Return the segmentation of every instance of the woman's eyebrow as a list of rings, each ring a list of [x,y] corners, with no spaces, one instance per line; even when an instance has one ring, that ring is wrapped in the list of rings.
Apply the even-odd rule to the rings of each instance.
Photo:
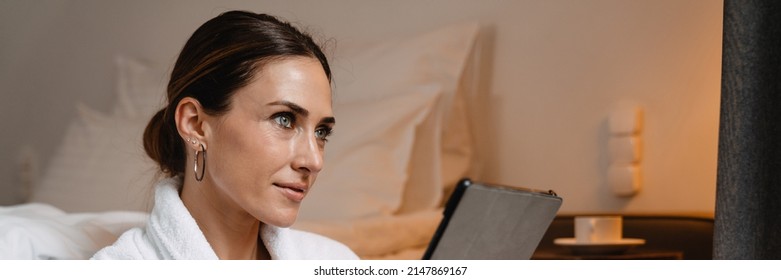
[[[304,117],[306,117],[309,115],[309,111],[298,105],[294,103],[289,101],[282,100],[280,101],[276,101],[268,103],[267,105],[280,105],[288,107],[291,110],[295,113]]]
[[[320,123],[327,124],[335,124],[335,118],[333,117],[325,117],[321,119]]]
[[[288,107],[291,110],[295,113],[304,117],[308,117],[309,113],[309,111],[300,106],[299,105],[289,101],[281,100],[280,101],[276,101],[268,103],[267,105],[279,105]],[[335,118],[333,117],[325,117],[320,120],[320,123],[331,124],[335,124]]]

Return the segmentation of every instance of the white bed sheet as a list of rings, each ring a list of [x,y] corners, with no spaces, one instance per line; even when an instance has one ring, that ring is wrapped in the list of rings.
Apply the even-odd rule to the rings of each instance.
[[[0,259],[88,259],[98,250],[113,243],[125,231],[134,227],[144,227],[148,214],[143,212],[119,211],[91,213],[67,213],[51,205],[40,203],[25,204],[0,208]],[[363,259],[420,259],[441,218],[442,214],[440,209],[403,215],[385,216],[345,221],[299,222],[293,227],[327,236],[344,243]]]
[[[121,233],[131,228],[143,225],[147,218],[147,214],[140,212],[117,211],[96,213],[67,213],[50,205],[39,203],[30,203],[6,207],[0,207],[0,259],[88,259],[99,249],[113,243]]]

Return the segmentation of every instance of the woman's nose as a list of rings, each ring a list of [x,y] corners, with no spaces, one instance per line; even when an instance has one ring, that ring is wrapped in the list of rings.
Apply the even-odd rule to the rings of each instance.
[[[292,163],[293,169],[307,173],[317,173],[323,168],[323,150],[318,141],[312,133],[306,133],[304,134],[300,134],[299,140],[294,148],[295,157]]]

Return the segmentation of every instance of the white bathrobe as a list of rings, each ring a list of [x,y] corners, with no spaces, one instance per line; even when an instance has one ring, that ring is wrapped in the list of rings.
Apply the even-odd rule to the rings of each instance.
[[[157,184],[155,192],[155,203],[145,229],[134,228],[122,234],[114,244],[102,249],[95,254],[91,259],[178,259],[217,260],[217,256],[193,218],[179,197],[178,189],[181,184],[181,177],[175,177],[162,180]],[[285,228],[281,228],[269,225],[262,225],[260,231],[261,239],[268,250],[272,259],[291,259],[295,260],[308,259],[320,260],[325,259],[358,259],[357,255],[344,245],[336,241],[316,234]]]

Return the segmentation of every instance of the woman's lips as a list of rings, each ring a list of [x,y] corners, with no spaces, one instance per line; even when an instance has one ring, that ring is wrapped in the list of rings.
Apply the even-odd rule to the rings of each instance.
[[[277,183],[272,184],[279,188],[283,194],[289,199],[295,202],[301,202],[304,198],[306,194],[307,185],[303,184],[295,184]]]

